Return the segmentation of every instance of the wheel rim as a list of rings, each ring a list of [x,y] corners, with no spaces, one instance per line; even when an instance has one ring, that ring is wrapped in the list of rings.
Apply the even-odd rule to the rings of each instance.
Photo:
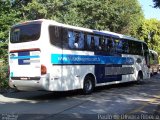
[[[91,91],[93,86],[92,87],[92,83],[91,80],[86,80],[84,86],[86,92],[87,92]]]

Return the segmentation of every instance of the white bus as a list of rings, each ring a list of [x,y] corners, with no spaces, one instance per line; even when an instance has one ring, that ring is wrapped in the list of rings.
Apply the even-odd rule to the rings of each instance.
[[[19,89],[20,90],[36,90],[59,91],[65,91],[77,89],[82,89],[85,94],[89,94],[93,91],[94,87],[98,86],[121,83],[125,82],[134,81],[139,81],[150,77],[148,66],[149,58],[149,51],[147,46],[144,42],[137,40],[133,38],[110,32],[101,31],[88,29],[59,23],[55,21],[49,20],[39,19],[41,20],[36,20],[18,24],[12,27],[10,32],[9,51],[9,56],[10,76],[9,83],[10,87]]]
[[[153,76],[153,75],[158,73],[159,69],[159,65],[158,54],[157,52],[153,50],[149,50],[149,52],[150,58],[149,56],[150,60],[150,63],[149,61],[150,65],[149,64],[150,67],[150,75]]]

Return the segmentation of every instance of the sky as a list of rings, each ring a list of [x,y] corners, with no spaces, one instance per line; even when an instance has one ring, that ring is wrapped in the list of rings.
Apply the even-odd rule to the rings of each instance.
[[[160,7],[159,9],[157,8],[153,8],[153,0],[138,0],[140,3],[144,12],[144,15],[146,19],[155,18],[159,20],[160,20]]]

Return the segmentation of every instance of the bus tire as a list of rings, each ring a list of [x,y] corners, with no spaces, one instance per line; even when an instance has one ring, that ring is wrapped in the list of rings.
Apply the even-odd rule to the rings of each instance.
[[[89,75],[85,77],[83,85],[83,94],[88,95],[86,94],[91,94],[93,91],[95,86],[94,82],[94,78],[91,76]]]
[[[143,73],[140,71],[138,74],[137,79],[137,83],[140,84],[142,83],[143,79]]]
[[[151,78],[153,75],[152,71],[150,74]]]

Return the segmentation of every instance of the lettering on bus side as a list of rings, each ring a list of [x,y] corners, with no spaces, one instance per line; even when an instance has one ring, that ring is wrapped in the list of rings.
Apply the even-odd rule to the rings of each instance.
[[[134,59],[129,57],[124,57],[114,56],[110,56],[94,55],[79,55],[65,54],[61,55],[63,54],[51,54],[51,63],[54,64],[112,64],[127,65],[133,65],[134,63]]]

